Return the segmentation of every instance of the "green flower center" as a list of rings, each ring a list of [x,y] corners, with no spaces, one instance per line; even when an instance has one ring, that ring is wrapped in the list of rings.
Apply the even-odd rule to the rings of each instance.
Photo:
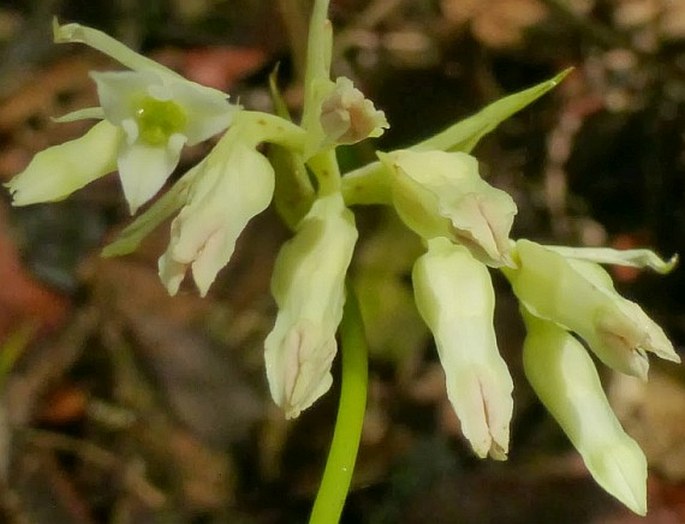
[[[140,101],[135,110],[135,118],[138,125],[139,135],[139,139],[146,144],[154,146],[159,146],[167,143],[170,136],[175,133],[180,132],[185,126],[187,119],[184,109],[175,102],[171,100],[159,100],[150,96],[146,96]]]

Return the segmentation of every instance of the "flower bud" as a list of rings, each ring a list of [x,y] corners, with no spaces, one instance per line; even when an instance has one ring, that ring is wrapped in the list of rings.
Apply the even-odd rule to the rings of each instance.
[[[607,365],[619,371],[646,379],[649,365],[646,353],[651,352],[664,359],[676,362],[681,360],[660,327],[646,315],[638,305],[620,296],[615,290],[609,274],[598,264],[576,259],[568,259],[552,250],[528,240],[520,240],[515,244],[520,268],[504,270],[518,298],[532,314],[540,318],[552,321],[564,328],[577,333],[586,341],[594,353]]]
[[[108,122],[104,121],[94,126],[82,137],[47,149],[36,154],[25,170],[17,175],[5,185],[13,196],[13,205],[20,206],[44,202],[57,201],[65,198],[78,189],[116,169],[117,150],[122,139],[122,134],[119,129]]]
[[[392,174],[393,200],[396,210],[407,226],[426,239],[443,236],[467,247],[477,259],[493,267],[512,264],[509,257],[510,244],[509,234],[517,208],[511,197],[505,192],[491,186],[479,176],[477,159],[465,153],[436,151],[418,152],[407,150],[401,150],[386,154],[379,153],[379,157]]]
[[[370,137],[378,137],[389,127],[384,112],[376,109],[372,101],[364,97],[363,93],[354,86],[351,80],[345,77],[338,77],[332,92],[322,101],[320,121],[327,143],[340,144],[353,144]]]
[[[453,244],[445,238],[436,238],[429,241],[429,251],[416,261],[413,271],[413,281],[416,303],[421,315],[433,333],[441,362],[445,372],[448,398],[461,422],[462,432],[478,456],[482,458],[488,455],[499,460],[506,459],[509,441],[509,426],[513,409],[512,391],[513,384],[506,365],[498,351],[493,324],[495,298],[488,270],[483,264],[474,259],[466,248]]]
[[[274,171],[266,158],[253,148],[245,144],[234,134],[224,136],[227,140],[236,139],[225,147],[217,146],[197,169],[188,193],[187,201],[171,225],[170,243],[165,253],[160,257],[158,265],[160,277],[171,295],[176,294],[188,268],[192,268],[193,277],[201,295],[205,296],[220,269],[228,263],[233,253],[237,238],[251,218],[265,209],[270,203],[274,188]]]
[[[265,359],[267,375],[273,400],[284,410],[286,418],[295,418],[328,390],[332,382],[330,368],[337,349],[335,334],[342,317],[344,301],[344,281],[357,237],[353,214],[345,207],[342,197],[338,192],[315,200],[310,210],[298,226],[296,236],[283,246],[276,260],[271,287],[278,309],[275,325],[265,342]]]
[[[574,337],[554,323],[537,318],[523,310],[528,332],[523,348],[524,370],[529,381],[539,398],[559,424],[581,455],[590,472],[599,485],[637,514],[644,515],[647,509],[646,494],[647,463],[643,453],[635,441],[624,432],[608,402],[592,359],[582,345]]]

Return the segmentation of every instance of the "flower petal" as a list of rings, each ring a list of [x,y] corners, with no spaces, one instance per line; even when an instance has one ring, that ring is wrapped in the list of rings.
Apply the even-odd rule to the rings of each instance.
[[[111,122],[117,125],[121,125],[123,121],[134,118],[135,100],[149,94],[148,90],[150,85],[159,84],[161,81],[159,76],[151,72],[117,71],[115,72],[91,72],[90,76],[96,83],[99,99],[106,118]]]
[[[106,121],[101,121],[94,126],[82,137],[47,149],[38,153],[23,172],[15,176],[6,186],[13,195],[13,205],[18,206],[60,200],[94,180],[116,169],[116,156],[118,147],[123,138],[119,129]]]
[[[228,96],[222,92],[188,81],[182,82],[169,82],[169,89],[173,98],[186,112],[188,116],[187,124],[183,132],[188,138],[188,145],[193,145],[203,141],[226,129],[231,124],[233,116],[240,107],[228,102]]]
[[[178,164],[181,150],[185,142],[185,136],[176,134],[171,137],[166,147],[158,147],[137,143],[131,145],[122,144],[118,159],[119,173],[125,197],[129,204],[131,214],[135,214],[138,208],[145,203],[159,191]]]

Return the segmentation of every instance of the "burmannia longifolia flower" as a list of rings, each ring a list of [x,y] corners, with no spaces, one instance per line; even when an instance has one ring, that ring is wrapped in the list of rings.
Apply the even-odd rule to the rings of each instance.
[[[123,191],[132,214],[159,191],[178,164],[182,146],[197,144],[226,129],[230,124],[237,107],[229,103],[227,94],[187,80],[171,70],[135,52],[102,32],[77,24],[60,25],[54,22],[55,42],[82,42],[107,54],[133,71],[92,72],[101,106],[77,111],[58,120],[65,121],[87,118],[103,119],[82,137],[38,153],[24,171],[13,178],[7,185],[13,196],[13,204],[19,206],[62,199],[94,180],[118,168]]]
[[[522,309],[527,331],[523,349],[524,370],[529,382],[542,402],[559,424],[581,455],[588,469],[599,485],[636,513],[644,515],[647,509],[646,492],[647,462],[643,453],[635,441],[625,433],[609,405],[593,361],[581,343],[565,330],[552,322],[540,319],[527,312],[523,305]]]
[[[477,159],[465,153],[434,151],[418,152],[407,150],[399,150],[391,153],[377,153],[380,159],[390,172],[394,207],[407,226],[426,239],[442,236],[467,247],[477,259],[493,267],[510,264],[509,252],[510,244],[509,235],[517,209],[513,200],[507,193],[488,184],[479,176]]]
[[[345,207],[342,197],[338,192],[316,200],[308,213],[299,225],[295,236],[283,246],[277,258],[272,278],[272,292],[278,307],[275,325],[265,342],[265,356],[267,376],[273,399],[284,411],[287,418],[295,418],[329,389],[332,383],[330,368],[337,349],[335,335],[341,319],[345,297],[344,281],[358,235],[352,212]]]
[[[448,398],[461,422],[462,432],[480,458],[488,456],[500,460],[506,459],[509,443],[509,426],[513,409],[512,391],[513,383],[505,363],[498,351],[493,322],[495,295],[487,267],[475,259],[465,247],[454,244],[445,238],[436,238],[428,241],[428,251],[416,261],[413,271],[413,283],[416,303],[420,313],[434,336],[441,363],[445,373]]]
[[[661,328],[636,304],[620,296],[614,288],[610,275],[596,263],[565,257],[553,250],[528,240],[518,240],[515,251],[518,268],[503,268],[518,298],[532,314],[540,318],[552,321],[582,337],[601,361],[617,370],[646,380],[649,366],[647,352],[651,352],[664,359],[680,363],[680,358]]]

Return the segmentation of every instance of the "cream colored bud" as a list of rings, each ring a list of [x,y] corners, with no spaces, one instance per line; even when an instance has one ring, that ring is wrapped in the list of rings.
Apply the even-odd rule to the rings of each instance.
[[[339,77],[336,81],[335,86],[330,94],[323,100],[321,108],[320,123],[325,137],[325,142],[329,144],[352,144],[370,137],[378,137],[389,127],[384,112],[376,109],[372,101],[366,98],[362,92],[355,88],[351,80],[345,77]]]
[[[615,290],[609,274],[600,266],[592,262],[564,257],[553,250],[527,240],[518,240],[515,247],[519,268],[503,270],[511,282],[516,295],[529,311],[538,317],[552,321],[569,330],[578,333],[604,363],[619,371],[646,379],[649,365],[646,352],[651,352],[664,359],[676,362],[681,360],[662,330],[638,305],[620,296]]]
[[[378,153],[381,160],[391,172],[393,199],[396,210],[405,223],[418,234],[427,239],[443,236],[467,247],[476,258],[493,267],[512,264],[509,256],[510,244],[509,235],[517,209],[513,200],[507,193],[488,184],[479,176],[477,159],[465,153],[433,151],[421,152],[401,150],[386,154]]]
[[[477,455],[482,458],[488,455],[499,460],[506,459],[509,443],[509,426],[513,409],[512,391],[513,384],[506,365],[498,351],[493,324],[495,297],[487,267],[472,257],[466,247],[455,245],[445,238],[437,238],[429,241],[429,251],[416,261],[413,271],[413,280],[416,303],[420,313],[433,334],[446,378],[447,394],[460,420],[463,433]]]
[[[286,418],[295,418],[329,389],[332,382],[330,368],[337,349],[335,335],[342,316],[344,301],[344,281],[357,237],[353,214],[345,207],[341,194],[335,193],[316,200],[308,213],[299,225],[295,237],[283,246],[277,258],[272,278],[272,292],[278,306],[278,312],[275,325],[265,342],[265,359],[268,382],[273,399],[285,412]]]
[[[537,318],[523,310],[528,334],[524,342],[523,357],[526,376],[539,398],[562,428],[582,457],[590,472],[599,485],[637,514],[644,515],[647,509],[646,492],[647,462],[643,453],[635,441],[624,432],[608,402],[593,362],[584,347],[574,337],[554,323]]]

